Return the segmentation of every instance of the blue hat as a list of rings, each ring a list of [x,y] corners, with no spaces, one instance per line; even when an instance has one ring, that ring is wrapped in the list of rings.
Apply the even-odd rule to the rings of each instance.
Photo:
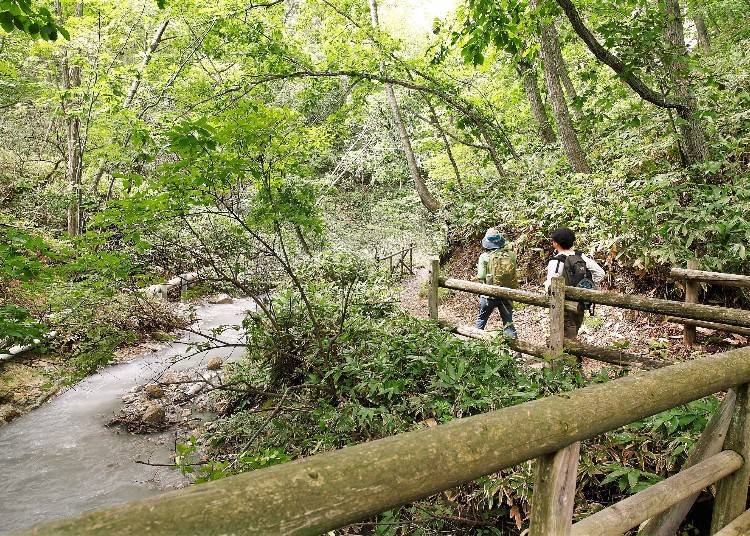
[[[500,249],[505,245],[506,241],[496,228],[489,228],[486,232],[480,244],[486,249]]]

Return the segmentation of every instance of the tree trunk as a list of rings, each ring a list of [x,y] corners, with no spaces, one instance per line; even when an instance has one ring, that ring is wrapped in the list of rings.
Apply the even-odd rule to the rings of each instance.
[[[537,75],[534,67],[526,61],[520,61],[517,65],[518,73],[522,81],[524,90],[530,105],[531,111],[537,125],[538,133],[543,143],[546,144],[554,143],[556,138],[549,121],[540,93],[537,80]]]
[[[422,95],[428,107],[430,114],[432,124],[439,134],[442,140],[449,160],[454,171],[457,183],[460,189],[463,189],[463,184],[459,168],[453,154],[450,143],[444,129],[443,129],[436,111],[428,96]]]
[[[564,150],[572,168],[576,173],[590,173],[591,170],[587,162],[576,133],[574,129],[560,81],[554,49],[554,35],[550,30],[550,25],[542,23],[540,27],[540,54],[542,58],[545,80],[555,119],[558,125],[558,132]],[[538,9],[538,0],[532,0],[530,4],[534,9]]]
[[[154,52],[160,43],[167,26],[170,23],[168,18],[157,27],[149,47],[145,52],[136,74],[132,82],[127,95],[123,103],[123,108],[127,108],[131,105],[134,98],[140,85],[143,73],[149,62]]]
[[[582,115],[580,107],[578,103],[578,96],[569,74],[567,64],[562,54],[557,30],[554,21],[549,26],[549,33],[551,40],[551,49],[554,54],[560,80],[568,100],[571,104],[574,118],[578,121],[582,120]]]
[[[697,102],[692,90],[690,79],[687,52],[685,44],[682,12],[679,0],[661,0],[662,8],[666,17],[665,37],[671,49],[669,59],[666,64],[673,86],[675,95],[684,106],[678,109],[678,114],[682,120],[678,126],[682,139],[682,143],[688,164],[693,164],[703,161],[707,158],[708,152],[704,133],[699,119],[697,115]]]
[[[160,43],[167,26],[170,23],[168,18],[158,26],[155,32],[149,47],[145,52],[136,74],[132,82],[126,97],[123,102],[123,109],[129,108],[132,103],[141,83],[143,73],[157,47]],[[100,162],[94,177],[92,188],[92,194],[97,194],[100,181],[106,170],[106,163],[103,158]]]
[[[507,176],[507,173],[504,169],[500,160],[494,143],[486,127],[483,123],[475,123],[475,124],[479,130],[483,140],[487,148],[490,158],[495,166],[496,169],[501,177]]]
[[[668,100],[663,93],[658,92],[650,87],[618,57],[602,46],[593,34],[585,25],[572,0],[556,0],[565,13],[573,28],[589,49],[599,60],[612,68],[624,82],[645,100],[663,108],[671,108],[676,109],[682,121],[679,128],[682,139],[687,164],[693,164],[704,160],[707,156],[708,152],[703,131],[696,113],[697,104],[689,83],[687,63],[687,53],[684,41],[683,18],[678,0],[660,0],[661,7],[668,19],[665,34],[668,43],[671,47],[671,57],[666,63],[673,82],[675,98]]]
[[[703,15],[694,12],[691,17],[696,27],[696,34],[698,43],[704,53],[710,53],[710,40],[706,23]]]
[[[386,83],[385,88],[386,94],[393,118],[394,124],[399,134],[402,147],[406,157],[411,176],[414,181],[416,190],[422,203],[429,212],[437,212],[441,207],[440,203],[431,195],[422,176],[418,167],[416,159],[409,137],[404,124],[392,84]],[[379,24],[376,0],[369,0],[372,26],[377,29]]]
[[[64,49],[60,65],[60,81],[63,94],[61,106],[65,119],[67,143],[67,157],[66,176],[69,192],[69,199],[67,213],[67,231],[70,236],[76,236],[80,234],[81,213],[80,208],[81,202],[82,146],[80,134],[80,118],[70,110],[67,91],[80,87],[81,83],[79,66],[70,67],[68,59],[68,51]],[[63,12],[60,0],[56,0],[55,5],[56,14],[63,23]],[[80,17],[83,13],[83,1],[76,4],[76,16]]]

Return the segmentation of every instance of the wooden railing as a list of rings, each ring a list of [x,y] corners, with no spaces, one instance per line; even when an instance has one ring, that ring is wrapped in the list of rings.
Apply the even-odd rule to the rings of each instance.
[[[388,262],[388,270],[390,274],[395,274],[397,270],[399,274],[402,276],[407,274],[414,275],[414,266],[413,262],[414,244],[409,244],[408,246],[394,253],[382,257],[376,256],[376,262]]]
[[[735,452],[720,453],[724,430],[717,430],[715,425],[708,428],[698,458],[687,463],[684,472],[600,512],[571,527],[569,521],[572,515],[575,481],[580,445],[576,443],[538,458],[535,483],[535,499],[532,504],[530,536],[553,534],[621,534],[660,513],[658,503],[668,497],[680,499],[673,504],[682,503],[662,518],[653,518],[642,533],[654,536],[674,534],[701,489],[714,482],[740,471],[749,473],[740,488],[718,495],[713,524],[717,530],[739,515],[744,507],[750,473]],[[515,301],[531,305],[549,308],[550,327],[546,346],[519,340],[508,340],[508,345],[515,350],[554,362],[566,354],[591,358],[620,365],[635,365],[651,368],[665,366],[665,362],[611,348],[600,347],[564,339],[564,318],[566,309],[578,310],[575,302],[585,302],[666,315],[687,321],[717,324],[732,329],[750,329],[750,311],[697,304],[694,299],[681,302],[566,286],[563,277],[553,277],[549,295],[445,277],[441,277],[439,261],[433,258],[430,263],[428,302],[430,318],[439,322],[439,287]],[[730,281],[736,285],[745,285],[744,276],[734,276],[704,272],[680,271],[680,275],[697,279]],[[498,336],[466,326],[447,325],[450,329],[462,335],[482,339]],[[728,495],[736,492],[742,494],[742,510],[737,506],[727,507]],[[730,410],[726,408],[718,414],[725,415]],[[743,394],[742,405],[749,402]],[[746,393],[747,385],[740,388]],[[728,405],[733,398],[724,401]],[[723,513],[729,507],[730,514]]]
[[[659,513],[683,507],[704,486],[718,482],[714,526],[717,531],[742,514],[747,496],[750,447],[745,439],[750,435],[748,387],[750,380],[750,348],[743,348],[628,376],[418,431],[406,433],[168,493],[41,526],[26,533],[40,535],[131,535],[135,534],[214,535],[226,534],[263,535],[317,535],[370,517],[378,513],[535,458],[539,469],[532,500],[531,535],[594,534],[618,534]],[[696,445],[692,467],[572,526],[572,514],[578,442],[685,403],[738,385],[742,385],[727,395]]]
[[[582,301],[663,315],[673,321],[694,323],[698,325],[718,325],[736,331],[750,331],[750,311],[688,302],[682,302],[604,291],[565,286],[563,277],[553,278],[550,295],[440,276],[439,260],[433,258],[430,262],[430,274],[428,284],[428,305],[430,318],[438,321],[439,287],[499,298],[550,309],[550,334],[546,346],[533,344],[525,341],[509,341],[509,345],[515,350],[538,357],[553,358],[562,352],[578,357],[586,357],[619,365],[631,365],[651,367],[663,365],[663,361],[613,348],[605,348],[574,341],[565,341],[563,337],[564,310],[577,310],[577,303]],[[465,336],[477,338],[489,338],[485,332],[465,326],[446,326]]]
[[[750,276],[698,270],[699,266],[698,261],[688,261],[687,269],[677,268],[672,268],[669,273],[672,278],[685,281],[685,303],[697,303],[699,296],[699,282],[708,283],[714,285],[750,288]],[[669,317],[669,321],[684,324],[684,344],[691,347],[695,342],[696,336],[696,327],[700,327],[743,335],[750,336],[750,328],[717,322],[701,320]]]

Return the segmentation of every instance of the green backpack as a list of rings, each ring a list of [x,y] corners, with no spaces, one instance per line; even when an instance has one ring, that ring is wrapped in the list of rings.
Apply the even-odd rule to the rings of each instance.
[[[487,281],[488,284],[510,288],[517,288],[516,256],[513,252],[505,249],[498,249],[491,252],[488,260]]]

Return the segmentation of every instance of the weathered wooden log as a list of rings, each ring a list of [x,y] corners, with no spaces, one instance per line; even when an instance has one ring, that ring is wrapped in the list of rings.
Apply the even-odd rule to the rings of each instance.
[[[699,291],[699,284],[694,280],[689,279],[685,281],[685,303],[698,303]],[[684,325],[683,341],[686,346],[690,347],[695,343],[696,335],[695,326],[688,324]],[[698,262],[694,260],[689,260],[687,266],[689,270],[697,270],[699,266]]]
[[[505,298],[516,302],[548,308],[549,306],[549,296],[545,294],[491,285],[483,283],[450,278],[440,277],[439,282],[441,287],[457,290],[498,298]],[[566,310],[577,311],[577,304],[566,302]]]
[[[193,282],[198,279],[198,272],[191,272],[178,275],[167,281],[165,284],[169,289],[180,287],[181,288],[185,285]]]
[[[717,285],[750,288],[750,276],[707,271],[692,269],[672,268],[670,271],[670,277],[677,279],[697,281],[709,283]]]
[[[750,380],[750,348],[742,348],[620,378],[480,415],[455,420],[450,423],[366,443],[168,493],[41,526],[26,533],[40,535],[104,535],[161,534],[316,535],[350,524],[375,514],[557,450],[582,440]]]
[[[725,450],[687,469],[678,473],[584,519],[573,525],[571,536],[619,536],[646,520],[740,469],[743,465],[743,457],[731,450]]]
[[[745,310],[698,304],[693,304],[619,293],[608,291],[592,290],[575,287],[566,287],[566,297],[570,300],[581,301],[672,316],[697,320],[704,320],[746,327],[750,327],[750,311]]]
[[[147,295],[166,299],[168,290],[194,281],[198,279],[198,272],[192,272],[179,275],[171,279],[164,284],[160,285],[152,285],[141,290]],[[16,345],[8,349],[7,353],[0,354],[0,362],[12,359],[14,357],[27,352],[41,345],[41,339],[34,339],[32,343],[24,345]],[[43,337],[48,340],[54,338],[56,331],[52,330]]]
[[[576,340],[564,340],[564,348],[566,353],[576,357],[584,357],[620,366],[647,368],[660,368],[670,364],[665,361],[656,359],[643,355],[630,353],[616,348],[600,347]],[[480,330],[471,326],[456,325],[446,321],[440,321],[442,326],[458,334],[468,337],[485,340],[492,340],[503,335],[499,332]],[[549,350],[546,346],[536,344],[526,341],[508,339],[507,344],[513,350],[545,360],[551,357]]]
[[[739,334],[745,336],[750,336],[750,328],[745,328],[737,326],[734,326],[712,322],[686,319],[671,317],[668,316],[664,319],[669,322],[700,327],[713,330]]]
[[[42,339],[33,339],[32,343],[24,345],[15,345],[9,348],[6,353],[0,354],[0,362],[8,360],[33,349],[41,345]],[[55,337],[57,332],[55,330],[45,333],[43,339],[50,340]]]
[[[748,489],[750,482],[750,463],[744,465],[741,469],[717,484],[711,526],[711,534],[714,534],[726,526],[745,511],[747,505]],[[733,450],[750,461],[750,384],[738,379],[739,386],[735,389],[737,397],[730,425],[724,445],[724,448]]]
[[[439,281],[440,277],[439,273],[440,269],[439,258],[434,257],[430,259],[430,267],[428,285],[428,300],[429,318],[434,321],[437,321],[439,317],[438,311],[439,303]]]
[[[728,525],[718,532],[713,535],[715,536],[747,536],[750,532],[750,510],[747,510]]]
[[[721,451],[724,443],[734,409],[736,398],[735,392],[730,389],[724,398],[694,446],[681,469],[684,470],[717,454]],[[674,505],[667,510],[651,518],[639,529],[639,536],[674,536],[700,494],[696,493]]]
[[[552,453],[544,455],[536,459],[535,478],[532,500],[532,510],[530,516],[529,536],[568,536],[571,530],[575,496],[577,471],[581,445],[579,441]]]
[[[658,368],[666,366],[670,364],[670,362],[645,355],[632,353],[616,348],[595,346],[578,340],[566,340],[564,345],[566,353],[578,357],[584,357],[616,365],[628,367],[634,366],[642,368]]]
[[[535,468],[535,477],[531,507],[529,536],[568,536],[571,530],[576,486],[576,480],[580,451],[580,443],[578,441],[553,453],[546,454],[536,459]],[[547,346],[551,355],[555,358],[564,357],[564,329],[565,279],[557,275],[552,280],[549,301],[550,325]]]

